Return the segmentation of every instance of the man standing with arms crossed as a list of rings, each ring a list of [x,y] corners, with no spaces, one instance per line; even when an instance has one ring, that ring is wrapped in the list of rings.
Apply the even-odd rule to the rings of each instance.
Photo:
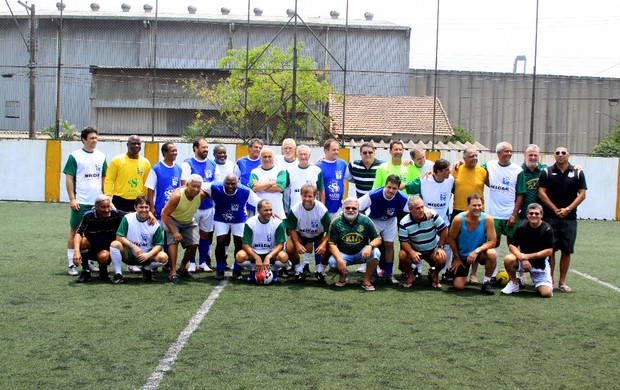
[[[563,292],[569,292],[573,289],[566,284],[566,278],[570,263],[571,255],[574,251],[574,245],[577,233],[577,207],[585,200],[587,187],[585,177],[582,171],[569,164],[570,155],[566,147],[558,147],[555,151],[555,164],[545,169],[539,179],[539,197],[544,206],[545,221],[549,223],[554,231],[554,250],[550,260],[552,279],[555,266],[555,251],[560,250],[560,274],[558,286]]]
[[[66,175],[66,187],[70,203],[71,214],[70,219],[70,232],[67,247],[68,269],[67,273],[75,277],[78,273],[74,260],[74,236],[84,214],[93,207],[96,198],[102,194],[107,168],[105,155],[96,149],[98,138],[97,130],[87,126],[81,133],[82,148],[70,154],[62,172]],[[92,271],[97,268],[91,267]]]

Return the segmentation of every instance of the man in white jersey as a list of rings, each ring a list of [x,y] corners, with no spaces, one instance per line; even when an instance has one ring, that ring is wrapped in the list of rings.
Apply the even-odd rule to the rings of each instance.
[[[315,200],[317,191],[315,184],[307,183],[302,185],[300,192],[301,194],[301,201],[293,204],[287,215],[286,226],[290,230],[290,235],[287,241],[286,250],[295,270],[294,277],[294,281],[303,281],[307,275],[304,271],[305,265],[300,264],[300,255],[311,256],[314,247],[315,254],[319,257],[315,265],[320,264],[322,258],[326,263],[329,255],[327,248],[327,242],[328,238],[327,233],[331,220],[328,210],[322,203]]]
[[[499,247],[501,243],[501,236],[506,234],[508,246],[511,244],[511,239],[519,223],[518,213],[521,207],[526,189],[523,169],[517,164],[510,161],[513,153],[511,144],[507,142],[501,142],[496,145],[497,160],[489,161],[482,166],[488,171],[486,184],[489,188],[489,199],[487,203],[487,211],[489,215],[493,217],[496,231],[496,268],[493,274],[493,278],[498,273],[497,265],[500,254]],[[477,264],[472,264],[472,275],[475,275],[477,268]]]
[[[272,270],[273,274],[273,284],[278,282],[276,271],[284,267],[288,262],[288,256],[284,250],[284,243],[286,239],[286,233],[284,223],[279,219],[274,217],[272,205],[269,200],[263,199],[257,204],[257,215],[250,218],[245,222],[242,244],[243,249],[238,252],[236,256],[236,261],[241,267],[251,270],[247,280],[250,283],[256,281],[255,274],[258,271]]]
[[[282,150],[282,155],[275,156],[274,161],[274,165],[280,166],[285,170],[292,166],[295,166],[297,163],[297,159],[295,158],[296,144],[295,140],[291,138],[283,139],[281,150]]]
[[[454,188],[455,179],[450,173],[450,163],[444,159],[438,159],[433,165],[432,174],[421,176],[407,183],[405,187],[407,194],[412,195],[419,195],[423,200],[426,207],[435,210],[446,223],[448,227],[450,226],[449,208]],[[449,245],[445,243],[444,248],[448,260],[451,259],[451,253]],[[449,261],[446,261],[441,273],[445,273],[449,265]],[[431,266],[428,273],[429,280],[431,280],[434,270]],[[420,261],[417,270],[417,274],[420,274],[422,270]]]
[[[84,214],[94,206],[96,197],[103,193],[103,184],[105,180],[107,165],[105,155],[96,149],[98,138],[97,130],[87,126],[81,133],[82,148],[70,153],[63,171],[66,176],[66,187],[69,198],[71,212],[70,221],[70,232],[67,246],[68,274],[74,276],[78,274],[77,268],[73,261],[74,255],[74,238],[76,230]],[[91,270],[95,271],[97,267],[91,266]]]
[[[286,187],[287,179],[287,175],[286,170],[274,165],[274,155],[272,149],[264,148],[260,153],[261,165],[253,170],[250,175],[249,186],[261,199],[269,200],[273,208],[273,212],[279,219],[286,219],[284,208],[283,193]]]
[[[413,160],[413,164],[409,165],[409,174],[414,176],[414,177],[422,175],[427,172],[431,171],[433,167],[433,162],[426,159],[426,152],[423,148],[415,147],[410,151],[411,160]]]
[[[112,283],[118,284],[123,282],[122,267],[122,262],[132,265],[141,267],[145,281],[152,281],[152,269],[162,266],[166,263],[168,257],[163,250],[164,239],[163,230],[159,224],[150,225],[148,222],[150,209],[150,202],[146,196],[140,194],[135,201],[135,213],[130,213],[124,216],[117,231],[116,240],[111,243],[110,248],[110,255],[115,273]]]
[[[214,160],[216,164],[215,174],[214,181],[224,181],[225,177],[229,174],[234,174],[235,170],[235,163],[227,159],[227,150],[225,146],[221,144],[219,144],[214,147],[213,154]]]

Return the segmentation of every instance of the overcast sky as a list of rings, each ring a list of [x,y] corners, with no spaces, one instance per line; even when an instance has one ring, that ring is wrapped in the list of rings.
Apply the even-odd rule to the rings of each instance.
[[[512,72],[515,56],[526,55],[527,73],[532,73],[534,62],[536,0],[440,0],[438,69],[499,72]],[[620,0],[539,0],[539,21],[537,74],[547,74],[620,78]],[[375,19],[412,27],[410,58],[410,68],[434,69],[437,0],[349,0],[349,19],[363,19],[366,11],[372,12]],[[248,0],[159,0],[159,7],[168,12],[187,13],[187,6],[191,4],[198,8],[198,14],[219,14],[221,6],[231,8],[231,14],[247,14]],[[298,12],[301,17],[328,17],[331,10],[339,10],[341,19],[345,17],[347,0],[298,0]],[[284,16],[287,8],[295,8],[295,0],[252,0],[249,8],[262,7],[265,16],[277,15]],[[126,2],[132,6],[131,12],[141,12],[145,3],[156,4],[155,0],[93,0],[100,4],[102,10],[120,10],[120,4]],[[90,0],[68,0],[66,9],[89,11]],[[35,0],[37,10],[54,9],[57,0]],[[15,12],[22,7],[14,0],[7,0]],[[0,11],[8,11],[4,0],[0,5]],[[523,62],[519,62],[519,72],[523,72]]]

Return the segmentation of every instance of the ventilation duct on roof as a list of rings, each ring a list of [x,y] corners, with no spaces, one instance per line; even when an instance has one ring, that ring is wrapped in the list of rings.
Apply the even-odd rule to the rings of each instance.
[[[197,10],[197,7],[192,5],[191,5],[187,7],[189,14],[193,14],[192,15],[196,14]]]
[[[151,13],[152,9],[153,11],[153,6],[149,4],[144,4],[143,8],[146,14],[147,13]]]
[[[295,15],[295,11],[291,9],[287,9],[286,12],[287,16],[291,18],[292,17]]]
[[[254,12],[255,16],[262,16],[263,11],[262,9],[257,7],[258,8],[254,8]]]
[[[225,7],[222,7],[221,10],[221,14],[224,15],[229,15],[230,11],[230,9]]]
[[[334,10],[330,12],[330,15],[332,19],[338,19],[338,18],[340,14],[338,11],[337,11]]]
[[[100,5],[97,3],[91,3],[90,7],[93,12],[96,12],[100,10]]]
[[[57,9],[60,11],[64,10],[66,8],[66,4],[63,2],[57,2],[56,5]]]
[[[131,7],[132,6],[126,3],[123,3],[121,6],[122,11],[125,12],[129,12],[129,11]]]
[[[374,14],[370,12],[366,12],[364,15],[365,19],[368,21],[369,21],[373,20]]]

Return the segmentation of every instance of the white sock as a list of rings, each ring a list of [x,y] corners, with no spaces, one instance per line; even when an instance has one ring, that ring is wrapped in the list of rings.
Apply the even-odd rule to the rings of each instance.
[[[67,249],[68,265],[69,267],[74,266],[73,262],[74,250],[75,249]]]
[[[249,260],[244,261],[246,262],[240,263],[239,262],[239,266],[243,268],[244,269],[250,269],[250,266],[251,264]]]
[[[446,254],[446,262],[444,267],[441,271],[442,274],[446,272],[449,267],[451,262],[452,254],[450,246],[447,244],[445,245],[444,246],[444,250]]]
[[[483,281],[483,283],[490,283],[491,277],[484,276]]]
[[[275,262],[272,267],[272,271],[277,271],[282,268],[286,265],[279,261],[275,261]]]
[[[421,274],[422,273],[423,261],[420,261],[419,265],[418,263],[417,266],[417,272]]]
[[[300,263],[295,265],[295,272],[298,273],[302,273],[303,271],[303,265]]]
[[[255,263],[250,263],[252,262],[246,261],[249,263],[249,267],[248,265],[250,271],[252,271],[252,272],[256,270],[256,266]]]
[[[110,250],[110,255],[111,259],[114,269],[115,274],[121,274],[122,276],[122,256],[121,252],[117,248],[111,247]]]
[[[499,246],[495,248],[497,254],[496,261],[496,265],[492,275],[492,277],[495,277],[497,274],[499,270],[499,259],[501,259],[500,248]]]
[[[317,266],[316,271],[320,273],[324,273],[325,269],[325,265],[322,264],[322,263]]]
[[[304,253],[304,265],[306,264],[310,264],[312,259],[313,258],[312,253]]]
[[[165,263],[155,262],[151,262],[151,263],[145,266],[144,265],[144,269],[148,270],[152,270],[158,268],[158,267],[162,267],[166,264]]]

